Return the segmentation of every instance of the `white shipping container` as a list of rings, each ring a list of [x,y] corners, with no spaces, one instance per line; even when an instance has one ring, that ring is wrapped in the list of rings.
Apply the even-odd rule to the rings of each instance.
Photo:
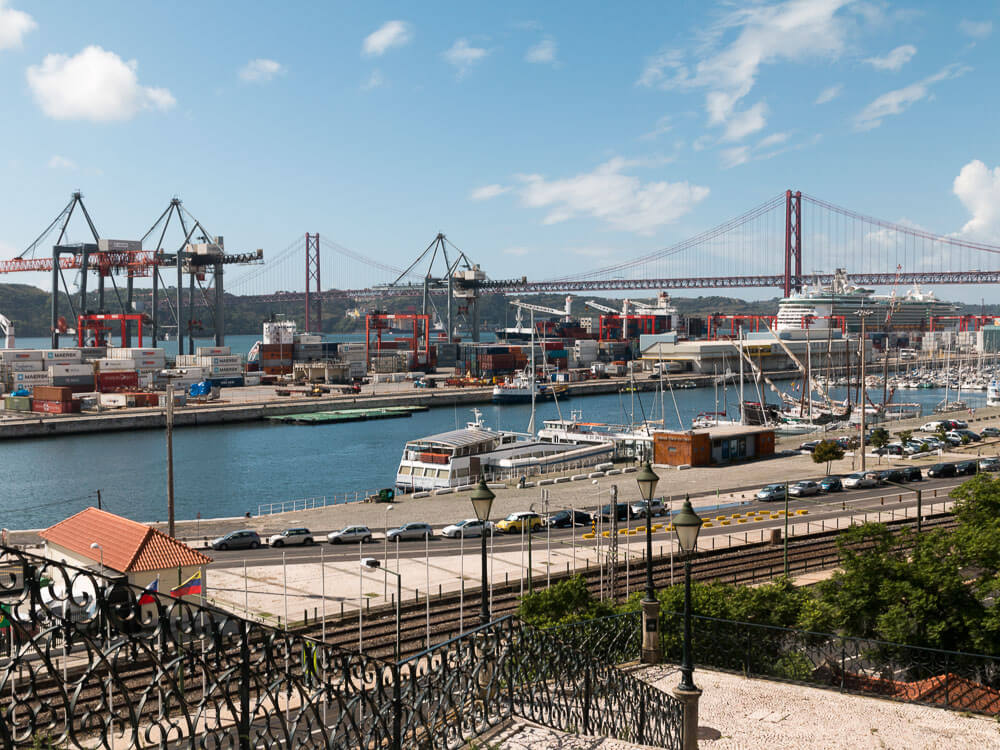
[[[101,393],[99,396],[99,402],[102,407],[109,408],[124,408],[130,405],[129,401],[131,400],[131,405],[134,405],[134,396],[131,397],[126,394],[112,393]]]
[[[96,361],[97,370],[104,372],[111,371],[131,371],[135,369],[134,364],[131,360],[125,359],[113,359],[103,358]]]
[[[156,357],[165,358],[165,350],[160,348],[109,348],[107,354],[108,358],[115,359],[142,359]]]
[[[41,372],[45,369],[43,361],[31,360],[25,361],[19,360],[15,360],[9,363],[9,366],[12,372]]]
[[[223,346],[219,347],[197,347],[196,352],[197,356],[205,357],[206,356],[218,356],[231,355],[231,348],[228,346]]]
[[[48,374],[54,377],[63,377],[92,376],[94,372],[94,367],[90,364],[72,364],[54,363],[48,365]]]
[[[296,343],[303,344],[322,344],[322,338],[320,335],[310,334],[299,334],[297,338]]]
[[[42,350],[42,358],[47,361],[68,362],[80,362],[82,358],[81,353],[79,349],[50,349],[48,350]]]
[[[161,359],[135,359],[130,361],[135,369],[141,372],[151,372],[161,370],[165,368],[165,360]]]
[[[190,355],[178,354],[175,360],[175,363],[178,367],[190,365],[198,365],[200,358],[196,355]]]
[[[16,384],[49,384],[50,377],[48,372],[21,372],[13,374],[13,379]]]
[[[204,367],[208,367],[230,365],[241,365],[242,361],[239,355],[226,355],[222,356],[205,356],[195,358],[199,361],[191,363],[192,364]]]
[[[261,383],[261,377],[259,373],[247,373],[244,377],[244,381],[246,386],[259,386]]]
[[[41,350],[21,349],[0,349],[0,361],[7,363],[14,361],[43,361],[43,355]]]

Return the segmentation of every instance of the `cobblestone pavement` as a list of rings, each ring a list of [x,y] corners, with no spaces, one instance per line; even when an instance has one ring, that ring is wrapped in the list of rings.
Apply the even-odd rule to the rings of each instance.
[[[824,750],[951,750],[1000,748],[1000,724],[994,719],[929,707],[858,696],[698,669],[694,680],[704,692],[700,701],[699,746],[704,750],[777,750],[805,748]],[[576,736],[520,722],[485,743],[485,747],[512,750],[555,748],[563,750],[620,750],[643,747],[615,740]],[[678,670],[673,665],[652,668],[635,673],[669,692],[679,681]]]

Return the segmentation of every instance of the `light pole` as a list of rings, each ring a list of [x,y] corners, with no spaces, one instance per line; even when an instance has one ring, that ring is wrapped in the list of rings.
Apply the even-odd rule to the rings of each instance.
[[[641,496],[646,503],[646,592],[641,604],[642,610],[642,662],[649,664],[660,663],[660,647],[658,631],[658,625],[660,604],[655,596],[652,565],[652,536],[651,520],[652,516],[651,503],[659,478],[647,461],[637,474],[636,479]]]
[[[385,509],[384,532],[384,559],[388,561],[388,513],[393,510],[393,505],[389,504]],[[387,577],[384,582],[384,588],[383,601],[387,596]]]
[[[681,670],[681,681],[673,692],[684,703],[683,740],[683,750],[697,750],[698,702],[701,692],[693,683],[693,663],[691,649],[691,598],[690,594],[691,576],[691,561],[703,521],[694,511],[689,501],[686,497],[682,510],[672,519],[680,548],[685,554],[684,631]]]
[[[913,491],[916,495],[917,507],[917,530],[918,534],[922,532],[922,490],[918,488],[908,486],[895,482],[887,480],[882,480],[886,484]]]
[[[866,320],[875,310],[867,310],[862,307],[854,313],[860,317],[861,323],[860,354],[860,405],[860,471],[864,474],[866,467],[865,444],[867,394],[865,364],[865,352]]]
[[[381,569],[386,577],[385,579],[387,583],[387,576],[392,575],[396,577],[397,581],[397,590],[395,612],[395,636],[394,659],[397,664],[400,658],[400,621],[401,579],[401,575],[388,569],[388,566],[383,567],[381,563],[378,559],[368,557],[361,560],[361,566],[370,569]]]
[[[488,487],[484,479],[480,479],[478,484],[470,496],[477,519],[481,522],[483,529],[481,537],[481,554],[482,586],[480,620],[481,625],[489,625],[490,619],[489,602],[488,598],[489,594],[487,560],[487,531],[490,512],[495,495]]]

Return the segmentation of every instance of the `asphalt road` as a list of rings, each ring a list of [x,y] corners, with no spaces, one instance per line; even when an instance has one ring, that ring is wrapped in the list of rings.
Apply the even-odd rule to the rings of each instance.
[[[789,523],[814,522],[818,523],[857,513],[899,510],[917,505],[914,491],[893,486],[883,486],[876,488],[845,491],[802,498],[790,498],[788,506],[790,514],[799,509],[809,510],[808,515],[790,517]],[[360,552],[357,544],[335,545],[326,543],[324,535],[318,535],[317,544],[309,547],[260,548],[256,550],[210,551],[214,561],[210,568],[242,567],[243,563],[256,566],[289,563],[317,563],[321,560],[320,543],[322,538],[322,558],[328,562],[356,560]],[[706,528],[701,533],[699,547],[711,546],[710,537],[745,532],[752,535],[760,529],[784,527],[784,518],[762,522]],[[942,501],[951,489],[963,483],[967,477],[908,482],[907,487],[922,490],[924,508],[934,501]],[[700,509],[699,514],[709,521],[716,515],[726,515],[764,509],[772,511],[784,509],[784,501],[763,503],[755,500],[749,503],[724,505],[716,509]],[[551,545],[567,546],[573,543],[573,529],[536,530],[531,541],[533,549],[544,555],[547,535]],[[432,557],[460,554],[463,549],[462,540],[444,538],[438,534],[429,541],[427,548]],[[389,556],[395,557],[397,544],[400,558],[425,557],[425,543],[421,540],[390,543]],[[499,552],[521,550],[522,534],[497,534],[492,542],[492,551]],[[362,546],[360,555],[382,558],[385,550],[384,535],[374,530],[374,542]],[[598,540],[585,540],[580,537],[591,528],[578,526],[575,531],[575,544],[582,546],[593,546]],[[464,539],[464,554],[475,554],[480,548],[480,541],[477,537]],[[667,538],[659,531],[653,538],[655,545]],[[644,524],[644,519],[633,519],[629,525],[634,528]],[[631,544],[638,545],[645,537],[632,537]],[[618,526],[624,527],[627,522],[621,521]]]

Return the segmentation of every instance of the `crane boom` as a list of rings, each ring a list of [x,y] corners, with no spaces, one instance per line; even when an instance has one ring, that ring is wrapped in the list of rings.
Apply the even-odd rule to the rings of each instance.
[[[510,301],[512,305],[521,309],[526,309],[532,311],[561,316],[567,321],[571,319],[571,314],[572,296],[565,297],[565,308],[562,310],[554,308],[522,302],[519,300]]]
[[[129,270],[133,276],[145,275],[149,268],[156,266],[159,262],[155,253],[151,251],[111,251],[90,253],[89,267],[100,271],[103,276],[117,270]],[[49,272],[53,270],[53,258],[16,258],[10,260],[0,261],[0,273],[27,272]],[[60,256],[59,263],[60,270],[68,270],[79,269],[82,264],[82,258],[75,254]]]

